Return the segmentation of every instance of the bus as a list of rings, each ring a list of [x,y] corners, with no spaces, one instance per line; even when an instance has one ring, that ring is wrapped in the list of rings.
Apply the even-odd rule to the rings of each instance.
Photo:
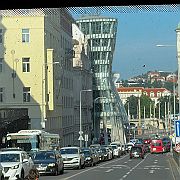
[[[60,138],[59,134],[54,134],[41,130],[20,130],[19,132],[15,133],[8,133],[6,136],[6,146],[9,148],[20,148],[27,152],[32,152],[42,150],[51,150],[57,148],[59,148],[60,144]]]

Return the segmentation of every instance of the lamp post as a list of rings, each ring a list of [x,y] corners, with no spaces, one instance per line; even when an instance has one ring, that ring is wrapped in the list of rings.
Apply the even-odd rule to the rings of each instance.
[[[42,104],[41,119],[41,126],[43,130],[45,127],[45,116],[44,118],[45,109],[44,111],[45,107],[44,108],[45,104],[44,101],[46,100],[44,99],[45,97],[44,98],[46,91],[45,90],[46,86],[45,88],[45,83],[44,83],[46,79],[44,76],[45,75],[44,71],[45,71],[48,65],[49,64],[54,65],[55,64],[59,64],[59,62],[54,62],[50,63],[43,63],[42,66]]]
[[[82,147],[82,142],[83,138],[82,133],[83,135],[82,128],[82,112],[81,111],[82,107],[81,109],[82,104],[81,99],[82,92],[89,92],[93,91],[90,89],[86,89],[88,90],[80,90],[80,129],[79,133],[80,135],[78,140],[80,140],[80,147]]]
[[[96,135],[97,137],[97,132],[95,131],[97,131],[95,127],[96,127],[95,124],[95,104],[98,99],[108,99],[105,97],[98,97],[94,99],[94,118],[92,119],[94,119],[93,123],[94,135],[94,140],[97,139]]]

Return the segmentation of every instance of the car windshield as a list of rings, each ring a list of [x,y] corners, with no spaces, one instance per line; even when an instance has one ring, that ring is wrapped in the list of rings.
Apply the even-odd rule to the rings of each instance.
[[[33,159],[38,160],[44,160],[51,159],[55,159],[55,157],[54,153],[50,152],[38,152],[34,154]]]
[[[113,148],[111,149],[117,149],[117,146],[115,145],[110,146]]]
[[[154,146],[161,146],[161,143],[156,142],[156,143],[151,144]]]
[[[69,149],[62,149],[60,150],[61,154],[78,154],[78,149],[74,148],[75,149],[71,148]]]
[[[133,147],[131,150],[131,152],[142,152],[142,149],[137,147]]]
[[[20,154],[0,154],[0,162],[20,162]]]
[[[90,156],[90,151],[88,150],[84,150],[83,152],[85,156]]]

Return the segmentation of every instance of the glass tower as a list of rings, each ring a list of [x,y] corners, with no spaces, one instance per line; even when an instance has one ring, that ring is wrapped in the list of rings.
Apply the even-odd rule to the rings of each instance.
[[[93,97],[94,101],[93,114],[93,119],[94,141],[99,140],[100,137],[106,141],[102,143],[108,144],[108,140],[111,141],[118,141],[125,142],[125,125],[128,124],[128,118],[127,114],[118,94],[115,86],[113,80],[112,65],[113,55],[115,48],[117,28],[117,19],[113,18],[104,17],[98,16],[86,16],[79,18],[76,22],[80,29],[85,35],[87,37],[90,48],[90,52],[91,66],[93,74]]]

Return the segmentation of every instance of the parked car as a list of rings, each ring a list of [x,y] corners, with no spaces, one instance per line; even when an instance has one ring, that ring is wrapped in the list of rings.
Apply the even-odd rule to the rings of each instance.
[[[109,153],[106,148],[103,147],[100,149],[104,155],[104,161],[109,160]]]
[[[95,152],[94,154],[91,148],[82,148],[81,150],[83,151],[85,158],[85,162],[86,166],[92,166],[96,165],[97,161],[96,159]]]
[[[122,150],[122,144],[118,141],[114,141],[116,142],[111,142],[110,145],[117,145],[121,155],[123,155]]]
[[[121,151],[119,149],[117,145],[111,145],[111,146],[113,150],[113,156],[116,158],[121,156]]]
[[[32,159],[28,155],[25,151],[20,150],[16,150],[14,151],[12,150],[8,151],[2,150],[4,151],[0,151],[0,163],[3,168],[3,177],[6,179],[16,179],[21,178],[23,179],[28,173],[30,169],[34,167],[34,164]]]
[[[142,146],[133,146],[130,151],[130,159],[135,158],[140,158],[144,159],[144,152]]]
[[[54,175],[63,174],[64,170],[63,160],[59,152],[58,151],[48,150],[41,150],[39,151],[34,153],[32,157],[34,162],[34,165],[38,170],[40,174],[50,174]]]
[[[100,162],[100,155],[98,151],[98,148],[91,148],[92,152],[94,153],[96,165],[97,164]]]
[[[127,145],[129,152],[134,145],[134,143],[130,142],[128,143],[127,144]]]
[[[99,155],[99,161],[101,162],[105,160],[104,153],[101,149],[96,150],[98,151]]]
[[[126,150],[126,145],[124,144],[122,144],[122,155],[125,155],[127,153]]]
[[[80,169],[85,167],[85,157],[83,153],[80,149],[80,147],[64,147],[60,149],[60,152],[63,158],[64,168],[76,168]]]

